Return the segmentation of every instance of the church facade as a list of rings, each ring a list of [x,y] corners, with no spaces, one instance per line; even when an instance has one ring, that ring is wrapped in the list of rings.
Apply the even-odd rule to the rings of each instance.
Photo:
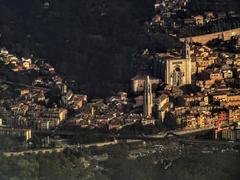
[[[191,84],[191,76],[192,72],[191,67],[190,46],[186,43],[181,56],[177,55],[163,54],[158,54],[157,58],[154,63],[154,73],[157,77],[161,78],[164,82],[170,86],[181,86],[187,84]]]

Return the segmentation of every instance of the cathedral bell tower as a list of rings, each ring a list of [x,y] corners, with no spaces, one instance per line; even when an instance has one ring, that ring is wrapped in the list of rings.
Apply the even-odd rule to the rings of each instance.
[[[183,50],[182,51],[182,55],[184,59],[191,59],[190,54],[190,50],[191,52],[190,47],[188,40],[186,40],[184,46]]]
[[[145,118],[150,118],[152,115],[153,102],[152,91],[152,84],[151,84],[149,76],[147,76],[145,80],[144,87],[144,96],[143,109],[143,113]]]
[[[186,39],[182,53],[183,58],[182,56],[182,58],[186,60],[186,67],[187,77],[186,82],[187,84],[191,84],[192,67],[191,58],[191,53],[190,55],[191,51],[190,46],[188,41]]]

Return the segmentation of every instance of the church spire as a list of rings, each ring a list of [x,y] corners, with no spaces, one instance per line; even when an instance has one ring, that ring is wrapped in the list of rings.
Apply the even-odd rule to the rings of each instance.
[[[187,84],[191,84],[192,69],[191,54],[190,55],[191,51],[190,45],[188,40],[185,41],[184,52],[184,57],[182,58],[186,59],[186,69],[187,75],[186,82]]]
[[[144,117],[149,118],[152,116],[153,99],[152,94],[152,84],[151,84],[149,76],[146,76],[145,82],[144,85],[144,96],[143,111]]]
[[[190,47],[189,42],[190,41],[186,40],[185,41],[183,52],[183,58],[186,59],[190,59]]]

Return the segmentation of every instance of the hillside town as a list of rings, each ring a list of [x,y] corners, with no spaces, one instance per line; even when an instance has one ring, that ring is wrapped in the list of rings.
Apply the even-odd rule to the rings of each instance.
[[[237,30],[229,39],[224,38],[224,34],[214,39],[215,44],[201,44],[201,42],[195,42],[187,36],[181,43],[181,49],[170,49],[166,52],[156,52],[146,49],[140,55],[145,61],[138,74],[130,79],[130,86],[128,91],[121,91],[105,99],[88,99],[88,94],[82,94],[76,87],[75,81],[63,78],[47,60],[31,57],[19,57],[6,48],[1,48],[0,53],[0,125],[2,134],[24,135],[26,140],[32,139],[31,133],[37,132],[76,128],[91,130],[95,129],[110,133],[118,133],[129,127],[135,127],[138,133],[148,134],[171,131],[183,131],[198,129],[213,129],[215,139],[240,140],[240,50],[240,37]],[[175,22],[174,16],[181,11],[186,11],[187,1],[158,1],[154,4],[155,14],[151,21],[147,23],[153,32],[157,28],[181,30],[185,25],[189,27],[202,26],[207,23],[226,17],[239,18],[239,15],[234,12],[217,13],[209,12],[189,18],[185,18],[182,22]],[[178,33],[174,35],[169,31],[170,36],[182,38]]]
[[[70,0],[33,0],[9,0],[0,1],[0,163],[0,180],[172,180],[240,180],[240,151],[240,0],[234,0]]]

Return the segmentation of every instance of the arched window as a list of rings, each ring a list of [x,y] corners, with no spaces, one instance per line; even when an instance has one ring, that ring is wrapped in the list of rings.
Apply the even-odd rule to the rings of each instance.
[[[184,74],[181,70],[179,65],[176,65],[172,74],[173,82],[173,86],[181,86],[183,83],[183,78]]]

